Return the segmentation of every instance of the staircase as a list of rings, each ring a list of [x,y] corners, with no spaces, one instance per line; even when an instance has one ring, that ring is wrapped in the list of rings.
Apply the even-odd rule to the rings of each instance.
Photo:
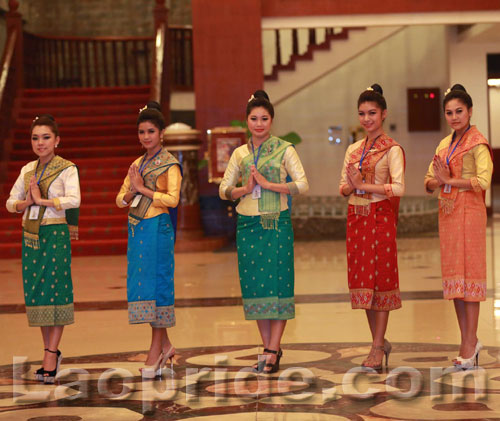
[[[338,33],[326,34],[324,42],[317,44],[309,42],[306,53],[299,55],[295,53],[291,55],[288,65],[275,65],[272,74],[264,78],[264,88],[271,98],[275,106],[304,89],[379,43],[399,33],[405,27],[399,26],[390,27],[368,27],[362,30],[343,30]]]
[[[72,255],[125,254],[127,245],[127,211],[115,206],[115,198],[130,165],[142,152],[137,136],[136,119],[139,111],[150,98],[150,86],[129,86],[109,88],[35,89],[25,89],[17,99],[17,117],[12,133],[12,148],[9,159],[6,180],[0,184],[0,258],[13,258],[21,256],[21,215],[7,212],[5,202],[22,166],[36,157],[31,148],[30,129],[33,117],[45,113],[53,114],[59,126],[61,139],[57,153],[74,162],[79,168],[82,202],[80,210],[80,239],[72,244]]]
[[[324,38],[321,42],[316,43],[316,32],[313,28],[309,30],[309,42],[304,53],[299,53],[298,48],[298,30],[294,29],[292,31],[293,46],[287,64],[281,64],[282,58],[281,48],[279,48],[280,57],[278,62],[273,65],[271,73],[264,75],[264,81],[278,81],[278,76],[281,72],[292,71],[296,70],[296,64],[302,61],[313,61],[315,51],[330,51],[335,41],[342,40],[347,40],[351,31],[363,30],[366,28],[360,27],[352,27],[350,28],[342,28],[338,31],[331,29],[325,29]],[[279,37],[278,33],[276,36]]]

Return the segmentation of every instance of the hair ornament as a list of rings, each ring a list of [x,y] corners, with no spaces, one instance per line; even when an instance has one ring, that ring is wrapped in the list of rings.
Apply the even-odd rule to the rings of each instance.
[[[147,109],[148,108],[146,104],[144,107],[139,109],[139,114],[143,111]]]
[[[252,94],[248,101],[249,102],[257,98]]]
[[[444,96],[445,94],[445,96],[449,94],[450,93],[452,89],[450,88],[448,88],[445,92]]]
[[[39,116],[37,116],[33,119],[33,123],[37,121],[39,118]]]
[[[366,90],[367,91],[374,91],[374,89],[370,86],[371,87],[367,87]]]

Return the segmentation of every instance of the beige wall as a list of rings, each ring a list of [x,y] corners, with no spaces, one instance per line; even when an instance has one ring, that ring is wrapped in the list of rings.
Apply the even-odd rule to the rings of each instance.
[[[448,74],[447,31],[443,25],[409,27],[369,50],[311,85],[277,106],[273,132],[278,135],[294,130],[302,136],[303,142],[297,148],[306,170],[310,185],[310,195],[338,195],[338,183],[345,152],[349,126],[358,126],[356,102],[360,92],[376,81],[383,86],[389,110],[388,118],[385,124],[387,133],[401,144],[406,151],[407,165],[407,195],[424,195],[423,179],[428,165],[440,140],[448,131],[446,124],[442,119],[442,131],[436,132],[408,133],[407,126],[406,88],[411,87],[440,87],[442,92],[448,88]],[[328,126],[343,125],[343,145],[335,146],[328,143]],[[389,124],[397,125],[394,131],[389,130]]]
[[[500,148],[500,87],[489,87],[489,100],[490,134],[490,143],[493,148]]]
[[[466,41],[460,42],[451,36],[450,49],[450,84],[459,83],[463,84],[473,99],[473,122],[486,137],[490,140],[489,126],[488,124],[489,114],[487,75],[487,54],[492,53],[500,53],[500,43],[494,43],[468,42]]]

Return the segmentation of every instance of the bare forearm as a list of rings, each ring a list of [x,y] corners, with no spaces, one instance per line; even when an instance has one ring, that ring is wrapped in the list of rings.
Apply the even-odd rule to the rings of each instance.
[[[265,186],[261,186],[265,189],[276,192],[281,193],[289,194],[290,192],[289,187],[285,184],[279,183],[275,183],[267,182]]]
[[[353,193],[354,189],[348,184],[344,184],[342,188],[342,193],[344,196],[348,196]]]
[[[386,192],[383,184],[374,184],[364,183],[360,186],[356,188],[363,190],[368,193],[373,193],[381,195],[386,195]]]
[[[128,203],[135,197],[135,193],[131,192],[127,192],[123,197],[123,201],[127,203]]]
[[[437,179],[431,179],[428,183],[427,181],[427,186],[426,184],[427,189],[433,191],[440,187],[441,184],[440,183]]]
[[[31,205],[34,203],[32,201],[24,200],[16,203],[16,209],[18,212],[22,212]]]
[[[141,187],[137,189],[138,193],[152,199],[154,198],[154,191],[144,186]]]
[[[472,189],[472,185],[470,180],[469,179],[455,178],[451,178],[449,179],[448,179],[446,184],[448,184],[452,186],[453,187],[457,187],[461,189]]]
[[[36,201],[36,204],[40,206],[51,207],[55,207],[54,201],[51,199],[38,199],[40,200]]]
[[[234,200],[235,200],[245,195],[250,193],[252,191],[248,191],[248,190],[247,186],[243,186],[241,187],[237,187],[232,190],[231,194],[231,198]]]

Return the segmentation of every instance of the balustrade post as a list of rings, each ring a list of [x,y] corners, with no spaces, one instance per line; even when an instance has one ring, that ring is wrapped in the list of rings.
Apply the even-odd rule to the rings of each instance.
[[[22,14],[18,12],[19,4],[18,0],[9,0],[8,4],[9,10],[6,14],[6,19],[7,39],[10,34],[15,32],[17,33],[12,64],[15,71],[15,81],[17,89],[22,89],[24,86],[24,68],[23,45]]]
[[[156,0],[154,11],[155,42],[152,67],[151,88],[151,97],[156,100],[161,104],[163,114],[167,123],[167,125],[170,121],[170,77],[168,69],[169,58],[168,49],[169,40],[168,25],[168,10],[165,5],[165,0]]]

